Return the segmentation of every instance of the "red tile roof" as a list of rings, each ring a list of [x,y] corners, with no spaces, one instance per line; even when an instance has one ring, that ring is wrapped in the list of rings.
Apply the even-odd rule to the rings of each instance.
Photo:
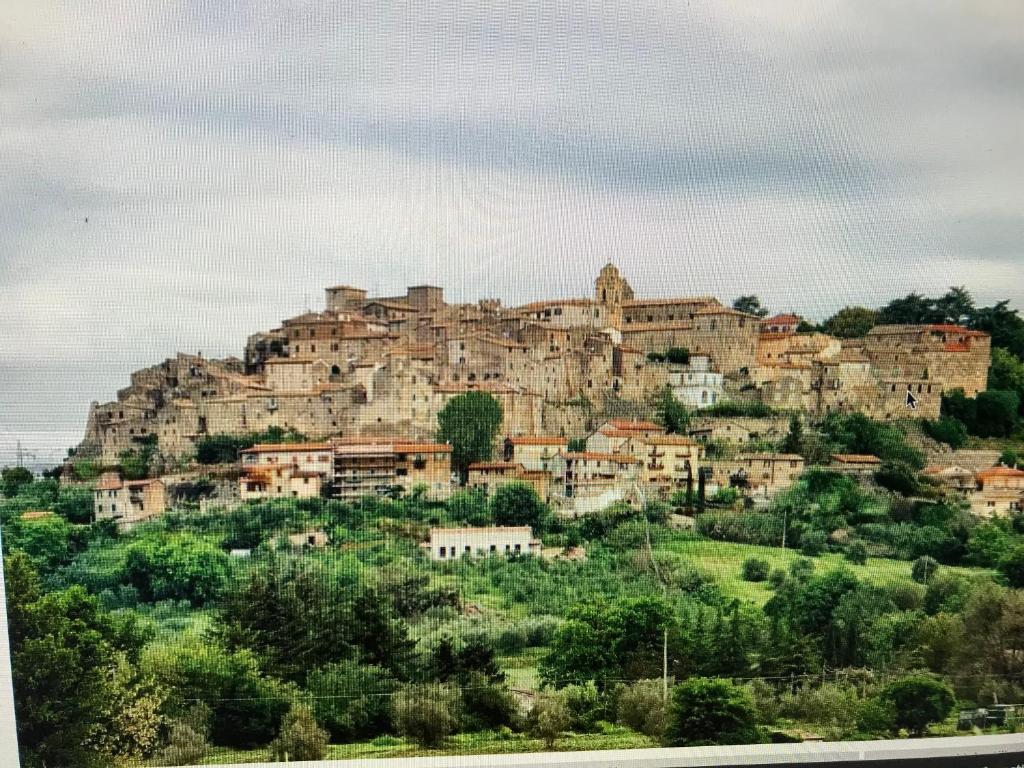
[[[848,464],[881,464],[881,459],[873,455],[851,454],[835,454],[831,457],[834,462]]]
[[[982,481],[999,477],[1014,478],[1019,477],[1024,478],[1024,470],[1016,469],[1008,467],[1000,466],[976,473],[976,477]]]
[[[509,437],[510,444],[517,445],[567,445],[568,439],[563,437],[551,436],[522,436],[518,437]]]
[[[327,451],[332,449],[331,443],[281,443],[279,444],[257,444],[248,449],[244,449],[241,453],[249,454],[287,452],[322,451]]]

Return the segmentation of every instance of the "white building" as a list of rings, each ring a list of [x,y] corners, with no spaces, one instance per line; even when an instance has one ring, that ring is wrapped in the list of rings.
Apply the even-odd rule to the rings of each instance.
[[[531,528],[527,526],[506,527],[493,526],[489,527],[431,528],[429,542],[420,545],[428,551],[431,559],[437,561],[457,559],[463,556],[477,557],[501,554],[507,555],[540,553],[541,542],[534,538]]]
[[[314,498],[321,495],[324,486],[334,479],[334,466],[333,447],[328,443],[293,443],[289,444],[258,444],[241,452],[242,473],[239,479],[239,496],[244,501],[271,498]]]
[[[723,375],[711,369],[710,360],[707,356],[691,356],[689,364],[681,369],[669,372],[669,384],[675,398],[689,409],[697,410],[710,407],[721,401],[724,395]]]

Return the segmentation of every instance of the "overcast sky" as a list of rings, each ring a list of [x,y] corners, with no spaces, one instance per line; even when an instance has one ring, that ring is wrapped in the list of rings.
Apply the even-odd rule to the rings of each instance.
[[[596,272],[605,261],[615,261],[640,295],[716,294],[724,301],[753,291],[773,310],[794,310],[818,320],[847,303],[878,305],[892,296],[965,284],[982,304],[1005,298],[1024,309],[1024,3],[1009,2],[683,2],[473,1],[436,3],[155,0],[6,0],[0,24],[0,464],[9,460],[17,438],[48,460],[79,438],[91,400],[111,400],[133,370],[181,351],[240,355],[246,335],[322,302],[323,286],[348,282],[384,294],[424,281],[444,286],[451,301],[497,296],[509,305],[545,297],[589,295]]]

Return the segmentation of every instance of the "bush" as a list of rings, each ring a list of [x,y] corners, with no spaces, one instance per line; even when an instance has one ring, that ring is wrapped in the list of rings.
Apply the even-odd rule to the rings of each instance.
[[[779,568],[775,568],[770,573],[767,580],[770,587],[775,590],[780,589],[786,582],[788,577],[784,569]]]
[[[998,566],[1000,572],[1011,587],[1018,588],[1024,587],[1024,544],[1020,544],[1009,551],[1000,559]]]
[[[689,363],[690,355],[689,350],[685,348],[675,347],[671,347],[665,352],[664,359],[669,363],[674,364],[685,365]]]
[[[799,558],[790,563],[789,573],[796,581],[807,581],[812,577],[815,571],[815,562],[806,558]]]
[[[317,724],[312,712],[307,706],[300,704],[293,704],[283,720],[279,735],[270,745],[270,760],[275,761],[304,761],[319,760],[323,758],[328,742],[328,733]]]
[[[465,719],[464,727],[469,730],[497,729],[516,725],[518,710],[516,699],[504,684],[490,682],[482,673],[474,672],[467,676],[466,683],[461,692],[462,711]]]
[[[929,724],[943,721],[952,710],[956,702],[953,692],[947,684],[927,675],[918,674],[904,677],[889,684],[883,691],[880,698],[891,706],[895,712],[895,726],[907,729],[912,735],[923,736]]]
[[[407,687],[398,692],[394,698],[392,708],[392,719],[399,734],[408,738],[425,747],[440,747],[447,737],[456,731],[459,724],[457,695],[450,687],[438,685],[417,685]]]
[[[827,542],[827,538],[824,532],[817,530],[812,530],[805,533],[801,536],[801,553],[806,556],[813,557],[822,554],[825,550]]]
[[[391,724],[389,696],[397,686],[395,681],[387,671],[380,667],[361,665],[351,661],[343,661],[309,672],[306,683],[306,689],[313,698],[314,713],[336,742],[345,742],[368,738],[388,732]]]
[[[556,741],[570,726],[570,715],[562,696],[552,693],[540,695],[530,712],[529,719],[529,730],[531,734],[543,740],[547,749],[552,749]]]
[[[845,558],[848,562],[859,565],[864,565],[867,561],[868,554],[866,545],[861,541],[853,541],[846,547]]]
[[[156,754],[158,764],[170,766],[184,766],[197,764],[208,754],[209,745],[205,737],[190,726],[180,721],[172,721],[169,726],[168,737],[168,744]]]
[[[744,744],[757,742],[756,714],[753,702],[747,691],[727,680],[708,678],[692,678],[676,686],[673,692],[668,726],[666,732],[669,743],[678,746],[690,746]]]
[[[562,689],[561,693],[569,715],[569,726],[574,732],[591,733],[597,731],[597,724],[603,714],[601,699],[594,683],[589,682],[581,685],[569,685]]]
[[[746,559],[742,565],[742,576],[745,581],[754,582],[763,582],[768,578],[770,571],[770,563],[766,560],[752,557]]]
[[[923,556],[917,558],[912,565],[911,576],[914,581],[920,584],[927,584],[937,571],[939,566],[938,562],[933,558],[929,556]]]
[[[950,446],[954,449],[959,449],[966,444],[968,434],[966,426],[958,419],[947,416],[943,416],[936,420],[922,420],[923,431],[932,439]]]
[[[640,680],[622,689],[618,695],[617,712],[618,722],[638,732],[654,738],[661,738],[667,725],[667,710],[663,699],[662,680]]]

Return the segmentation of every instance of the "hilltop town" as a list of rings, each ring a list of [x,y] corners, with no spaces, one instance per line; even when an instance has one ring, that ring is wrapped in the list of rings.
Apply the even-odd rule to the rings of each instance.
[[[113,402],[92,404],[84,438],[73,459],[90,459],[109,470],[141,445],[161,456],[164,467],[186,467],[200,445],[212,437],[275,433],[301,436],[301,441],[256,444],[241,452],[236,475],[220,490],[222,503],[278,497],[357,497],[419,487],[431,498],[444,500],[461,484],[486,491],[508,481],[524,481],[557,510],[571,515],[592,512],[645,492],[665,498],[683,489],[692,500],[731,487],[758,505],[792,484],[805,468],[804,456],[776,450],[792,419],[815,421],[830,414],[859,413],[877,421],[938,418],[943,395],[958,391],[971,398],[986,388],[992,342],[988,334],[955,324],[875,325],[864,336],[840,339],[814,329],[793,313],[763,317],[726,306],[713,297],[639,299],[616,267],[608,263],[595,279],[593,297],[545,300],[508,308],[492,298],[473,304],[447,304],[439,286],[410,286],[404,296],[368,297],[365,290],[344,285],[326,289],[325,309],[284,320],[280,327],[249,336],[243,357],[218,360],[183,354],[135,374]],[[438,415],[453,398],[468,392],[487,392],[501,405],[502,419],[492,461],[475,462],[461,478],[452,473],[451,446],[437,441]],[[166,507],[164,482],[151,477],[126,481],[108,470],[97,487],[97,517],[117,517],[124,525],[153,516]],[[974,478],[995,463],[988,455],[969,468],[953,462],[927,468],[935,478],[952,472],[973,496],[972,507],[985,514],[1020,506],[1020,491],[1003,492],[1004,478]],[[682,435],[657,422],[656,402],[668,394],[694,417]],[[882,464],[877,456],[836,454],[829,461],[838,471],[869,476]]]

